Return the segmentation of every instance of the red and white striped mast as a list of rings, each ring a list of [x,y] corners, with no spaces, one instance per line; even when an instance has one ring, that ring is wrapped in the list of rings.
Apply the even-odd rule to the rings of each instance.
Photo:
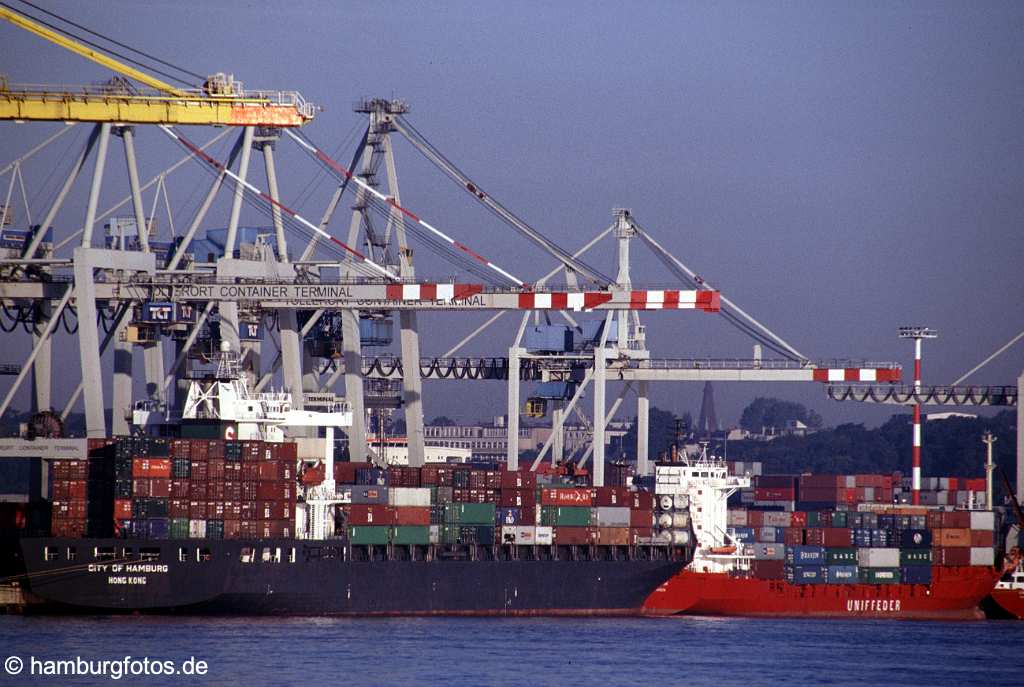
[[[912,477],[912,505],[920,505],[921,471],[921,406],[918,402],[913,407]],[[914,376],[914,391],[916,395],[921,391],[922,347],[922,338],[935,339],[938,335],[936,331],[927,327],[913,326],[906,326],[899,329],[899,339],[913,339],[915,343]]]

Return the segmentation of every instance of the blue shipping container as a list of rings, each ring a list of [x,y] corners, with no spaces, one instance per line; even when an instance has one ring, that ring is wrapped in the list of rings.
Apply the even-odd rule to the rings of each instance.
[[[821,584],[827,582],[827,568],[823,566],[809,565],[787,565],[785,569],[786,580],[793,584]]]
[[[900,531],[900,548],[917,548],[926,549],[931,547],[932,543],[932,532],[927,529],[906,529]]]
[[[497,511],[497,520],[500,525],[507,526],[511,526],[518,525],[520,521],[520,508],[499,508]]]
[[[743,543],[755,543],[755,535],[754,528],[748,527],[733,527],[733,534],[737,540]]]
[[[787,547],[786,556],[787,563],[799,566],[806,565],[813,565],[820,566],[824,564],[826,552],[825,548],[820,546],[811,546],[804,545],[800,546],[793,546]]]
[[[858,583],[858,566],[854,565],[836,565],[827,567],[827,582],[831,584],[854,584]]]
[[[917,565],[915,566],[907,566],[900,568],[902,582],[909,584],[930,584],[932,580],[932,566],[928,565]]]

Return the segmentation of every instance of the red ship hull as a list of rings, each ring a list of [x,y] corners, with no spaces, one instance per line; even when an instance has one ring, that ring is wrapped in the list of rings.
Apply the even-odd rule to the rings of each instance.
[[[1024,589],[994,589],[991,593],[992,600],[1005,612],[1018,619],[1024,620]]]
[[[676,614],[734,616],[937,619],[980,619],[984,617],[978,605],[993,589],[1000,576],[1000,571],[987,567],[955,567],[933,566],[933,583],[929,585],[894,584],[890,585],[850,584],[793,585],[781,580],[734,577],[724,573],[701,573],[685,571],[675,576],[649,596],[644,605],[645,612],[652,614]]]

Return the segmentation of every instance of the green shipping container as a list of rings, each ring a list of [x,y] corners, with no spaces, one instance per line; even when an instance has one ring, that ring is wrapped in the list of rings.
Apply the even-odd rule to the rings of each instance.
[[[190,527],[188,518],[172,518],[170,521],[170,539],[188,539],[190,535]]]
[[[391,528],[391,539],[392,543],[400,545],[426,545],[430,543],[430,526],[396,526]]]
[[[811,528],[816,528],[820,527],[820,516],[819,512],[815,511],[811,511],[807,513],[807,522],[806,527]]]
[[[592,521],[592,509],[588,507],[556,506],[542,506],[541,511],[541,526],[566,526],[587,527],[591,525]]]
[[[348,535],[350,543],[356,545],[384,545],[388,543],[389,536],[391,528],[386,526],[348,526]]]
[[[860,568],[860,582],[870,584],[897,584],[901,582],[900,570],[897,568]]]
[[[827,565],[857,565],[857,550],[854,548],[827,548],[825,556]]]
[[[848,527],[848,514],[844,511],[835,511],[832,515],[832,527],[841,528]]]
[[[900,566],[932,565],[932,553],[931,549],[900,549]]]
[[[496,509],[494,503],[467,503],[453,502],[446,505],[445,522],[449,524],[472,525],[494,525]]]

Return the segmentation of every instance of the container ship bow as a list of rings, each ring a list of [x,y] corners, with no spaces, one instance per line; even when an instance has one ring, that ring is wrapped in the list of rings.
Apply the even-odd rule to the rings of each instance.
[[[288,394],[252,394],[237,370],[237,357],[225,348],[215,374],[192,385],[176,439],[139,436],[90,441],[89,457],[53,461],[53,524],[50,536],[21,537],[18,544],[25,568],[22,587],[29,612],[300,615],[639,615],[650,593],[682,570],[693,557],[688,531],[655,528],[654,493],[620,486],[590,487],[578,476],[508,471],[499,466],[431,464],[424,467],[381,467],[333,460],[333,429],[351,422],[350,410],[341,405],[319,412],[291,410]],[[284,429],[293,426],[318,427],[328,438],[285,441]]]
[[[874,504],[855,511],[833,509],[820,511],[774,510],[755,511],[772,523],[759,529],[730,526],[729,495],[750,487],[750,478],[730,475],[725,462],[702,455],[700,459],[679,465],[657,467],[656,493],[689,495],[697,550],[688,567],[661,586],[644,603],[648,613],[732,616],[940,619],[982,619],[979,604],[991,591],[1005,568],[995,565],[992,537],[995,524],[992,511],[940,510]]]

